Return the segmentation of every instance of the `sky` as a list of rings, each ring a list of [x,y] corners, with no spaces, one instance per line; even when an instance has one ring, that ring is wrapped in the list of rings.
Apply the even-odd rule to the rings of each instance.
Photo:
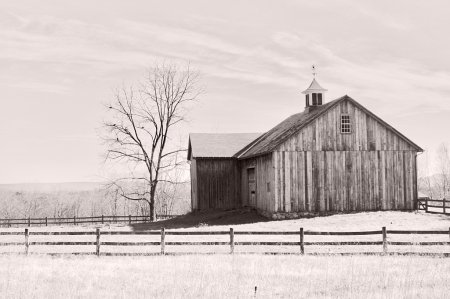
[[[324,100],[331,100],[347,94],[398,130],[432,155],[441,142],[450,142],[450,37],[450,1],[263,1],[213,1],[209,0],[161,1],[78,0],[0,1],[0,183],[40,183],[102,181],[111,170],[102,166],[101,152],[105,151],[97,134],[106,112],[101,104],[112,99],[114,86],[139,82],[147,68],[158,61],[167,60],[182,64],[190,61],[201,73],[205,91],[189,114],[190,121],[173,133],[185,138],[191,133],[218,133],[265,132],[289,116],[304,110],[304,99],[301,93],[312,81],[311,65],[316,65],[316,80],[328,91]]]

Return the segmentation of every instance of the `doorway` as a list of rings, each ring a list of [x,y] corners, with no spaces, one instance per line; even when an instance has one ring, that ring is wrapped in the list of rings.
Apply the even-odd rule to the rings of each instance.
[[[255,168],[249,168],[247,169],[248,179],[248,183],[249,189],[248,187],[249,193],[249,205],[252,207],[256,207],[257,200],[256,193],[256,181]]]

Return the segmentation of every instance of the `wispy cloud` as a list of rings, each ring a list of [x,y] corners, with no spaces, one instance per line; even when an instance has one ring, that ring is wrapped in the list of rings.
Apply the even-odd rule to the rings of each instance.
[[[70,88],[66,86],[62,85],[53,84],[38,82],[30,82],[8,83],[2,82],[4,83],[0,83],[0,85],[17,88],[34,90],[40,92],[51,93],[55,93],[66,94],[70,92]]]

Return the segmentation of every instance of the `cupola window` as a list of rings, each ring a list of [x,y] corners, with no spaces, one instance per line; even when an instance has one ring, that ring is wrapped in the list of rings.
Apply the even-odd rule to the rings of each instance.
[[[312,104],[313,106],[317,106],[317,93],[312,93]]]

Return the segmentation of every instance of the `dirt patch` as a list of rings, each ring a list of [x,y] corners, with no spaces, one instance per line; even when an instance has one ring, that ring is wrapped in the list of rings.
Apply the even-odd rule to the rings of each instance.
[[[250,224],[270,221],[270,219],[260,215],[255,210],[249,209],[240,209],[236,210],[231,210],[227,211],[219,210],[206,211],[191,213],[167,220],[159,221],[152,223],[140,223],[131,225],[132,229],[136,231],[153,230],[158,230],[162,228],[170,229],[181,228],[203,227],[206,226],[222,226],[246,224]]]

